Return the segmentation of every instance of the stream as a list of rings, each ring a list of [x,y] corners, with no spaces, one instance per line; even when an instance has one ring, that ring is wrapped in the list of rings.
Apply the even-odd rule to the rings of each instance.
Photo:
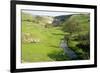
[[[71,49],[66,47],[67,48],[63,48],[64,50],[64,54],[68,54],[66,55],[71,59],[76,59],[77,57],[76,53],[72,50]]]
[[[60,43],[60,47],[64,50],[64,54],[65,54],[71,59],[76,59],[77,58],[77,54],[75,52],[69,48],[68,49],[68,45],[67,45],[65,40],[62,40]]]

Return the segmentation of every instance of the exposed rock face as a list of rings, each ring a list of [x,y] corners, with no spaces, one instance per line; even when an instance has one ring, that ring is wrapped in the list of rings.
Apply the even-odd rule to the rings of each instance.
[[[45,21],[47,23],[51,24],[53,21],[53,17],[49,16],[46,16],[42,17]]]
[[[25,43],[39,43],[40,41],[40,39],[35,37],[30,33],[22,33],[22,42]]]

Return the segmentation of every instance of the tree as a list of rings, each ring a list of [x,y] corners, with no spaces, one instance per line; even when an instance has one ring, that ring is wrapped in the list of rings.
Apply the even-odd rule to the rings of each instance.
[[[62,30],[66,32],[69,32],[71,34],[75,32],[77,32],[81,30],[80,27],[80,26],[77,20],[76,19],[72,19],[67,21],[63,24],[63,26]]]

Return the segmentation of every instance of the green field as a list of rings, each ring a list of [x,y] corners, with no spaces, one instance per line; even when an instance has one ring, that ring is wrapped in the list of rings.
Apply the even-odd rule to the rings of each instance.
[[[36,38],[40,40],[40,42],[36,43],[29,43],[25,42],[27,43],[22,43],[22,61],[25,62],[31,62],[46,61],[52,61],[59,60],[63,60],[67,59],[67,57],[65,58],[64,54],[63,56],[63,52],[62,48],[59,48],[59,43],[64,34],[63,31],[60,30],[60,27],[44,28],[39,26],[41,25],[37,24],[31,22],[23,21],[22,24],[22,33],[29,33],[33,35],[30,37],[35,38]],[[52,55],[55,54],[54,56]]]
[[[38,17],[40,16],[35,17],[30,14],[28,14],[22,13],[22,25],[21,23],[22,29],[22,46],[21,44],[22,48],[21,49],[22,55],[21,57],[22,63],[31,62],[37,62],[54,61],[58,61],[71,60],[70,57],[64,54],[64,50],[59,46],[60,44],[61,39],[66,35],[70,33],[71,32],[69,32],[65,30],[67,26],[65,24],[64,26],[65,23],[68,24],[64,21],[63,24],[64,25],[57,26],[53,26],[52,24],[48,24],[47,21],[53,17],[43,18],[45,17]],[[88,59],[86,56],[85,58],[83,57],[87,55],[84,54],[88,52],[84,51],[82,51],[84,50],[75,46],[78,44],[80,44],[80,40],[79,39],[75,40],[75,37],[71,37],[72,36],[77,35],[79,34],[73,33],[70,37],[69,42],[68,45],[78,56],[77,60],[78,59]],[[85,31],[87,31],[88,27],[88,26],[83,25],[88,23],[87,22],[83,23],[85,21],[86,21],[86,18],[82,18],[85,19],[79,22],[84,26],[85,30],[80,33],[80,32],[78,33],[82,35]],[[78,19],[83,19],[81,18],[80,18],[76,16]],[[69,20],[73,19],[73,17],[76,17],[74,16]]]

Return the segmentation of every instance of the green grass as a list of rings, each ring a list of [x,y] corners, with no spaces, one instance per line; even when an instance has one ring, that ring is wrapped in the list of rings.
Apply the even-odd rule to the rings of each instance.
[[[64,33],[62,33],[64,32],[60,30],[60,27],[56,27],[46,28],[40,26],[40,24],[32,23],[33,22],[22,21],[22,33],[31,33],[34,37],[38,37],[40,40],[40,42],[36,43],[23,43],[22,41],[22,62],[38,62],[51,61],[64,60],[68,58],[68,57],[63,56],[62,53],[63,55],[63,51],[60,47],[59,49],[59,45],[61,38],[63,38]],[[60,53],[61,55],[58,54]]]
[[[28,14],[22,13],[22,35],[24,34],[25,37],[31,38],[37,40],[35,39],[39,39],[39,42],[28,42],[24,40],[23,39],[23,35],[22,38],[22,43],[21,48],[22,46],[21,50],[22,54],[21,59],[22,59],[22,63],[31,62],[39,62],[56,61],[60,61],[71,60],[68,56],[63,54],[64,53],[63,49],[59,47],[61,39],[66,35],[66,37],[71,33],[67,31],[65,33],[63,29],[62,31],[63,26],[65,30],[68,26],[60,25],[62,26],[52,26],[52,24],[47,24],[48,18],[46,20],[42,17],[35,17],[30,14]],[[75,40],[76,37],[76,40],[79,34],[82,35],[88,31],[89,31],[89,15],[77,14],[79,15],[75,14],[77,15],[72,15],[70,18],[70,20],[74,20],[75,18],[77,20],[79,25],[78,26],[80,25],[81,31],[79,32],[72,32],[74,33],[67,38],[69,38],[69,42],[67,43],[69,48],[73,50],[79,57],[78,59],[88,59],[88,57],[87,52],[85,52],[81,49],[84,49],[84,46],[83,48],[79,48],[78,49],[77,44],[79,44],[81,40],[79,41]],[[62,22],[66,24],[69,21],[66,21]],[[50,27],[45,27],[45,25],[47,25]],[[28,35],[25,35],[26,34]]]

